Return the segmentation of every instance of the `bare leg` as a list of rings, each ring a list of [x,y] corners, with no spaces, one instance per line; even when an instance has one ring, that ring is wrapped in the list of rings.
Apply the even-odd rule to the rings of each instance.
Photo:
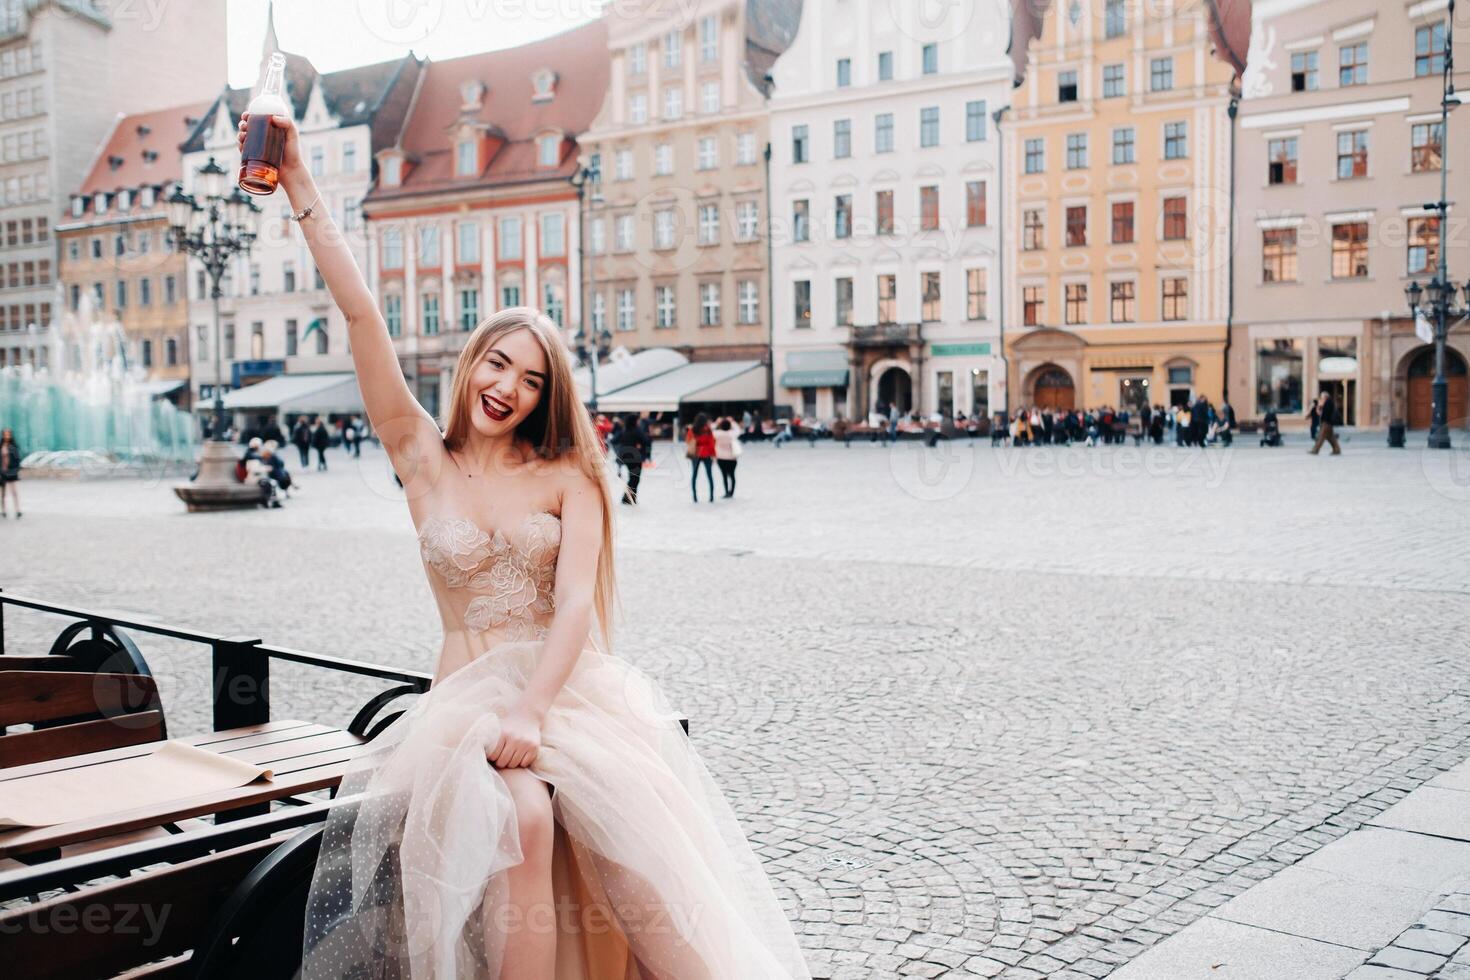
[[[505,942],[501,976],[510,980],[554,976],[557,935],[557,920],[551,873],[554,825],[549,787],[525,769],[499,769],[499,773],[509,789],[515,803],[523,861],[506,872],[509,895],[506,909],[488,909],[486,945]]]

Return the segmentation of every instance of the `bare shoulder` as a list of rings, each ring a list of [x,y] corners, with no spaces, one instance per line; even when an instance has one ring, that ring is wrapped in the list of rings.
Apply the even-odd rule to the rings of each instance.
[[[598,513],[603,505],[602,489],[598,482],[576,465],[564,463],[556,468],[551,478],[555,491],[565,513],[569,508],[586,512]]]

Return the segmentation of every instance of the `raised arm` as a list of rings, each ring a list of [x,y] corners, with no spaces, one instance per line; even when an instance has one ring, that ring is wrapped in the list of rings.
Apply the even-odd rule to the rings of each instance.
[[[295,123],[283,116],[271,116],[268,123],[286,131],[280,181],[295,214],[312,207],[311,214],[298,222],[323,281],[346,319],[352,357],[367,416],[410,496],[427,488],[444,462],[441,433],[430,414],[417,402],[405,380],[384,320],[362,274],[302,158]],[[238,138],[242,148],[247,126],[254,124],[246,113],[240,120]]]

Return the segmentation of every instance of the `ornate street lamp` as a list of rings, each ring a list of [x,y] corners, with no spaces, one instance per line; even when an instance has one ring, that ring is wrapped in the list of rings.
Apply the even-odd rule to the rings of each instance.
[[[175,492],[194,510],[253,505],[259,498],[259,489],[239,482],[234,473],[236,458],[225,437],[225,417],[222,392],[221,281],[235,255],[248,252],[257,236],[257,219],[261,210],[236,187],[226,193],[228,173],[212,157],[197,171],[196,196],[185,194],[180,185],[166,201],[170,243],[178,253],[200,260],[210,280],[213,307],[215,364],[213,392],[214,420],[210,439],[202,447],[198,476],[191,483],[175,487]]]
[[[605,326],[598,328],[593,318],[592,295],[597,288],[593,273],[596,251],[584,244],[587,271],[587,288],[583,291],[582,316],[583,323],[574,337],[574,349],[580,359],[589,366],[590,395],[589,409],[594,415],[597,411],[597,363],[611,350],[612,336]],[[600,153],[579,159],[580,168],[572,179],[580,198],[585,195],[588,205],[587,211],[604,203],[601,187]],[[589,241],[584,233],[581,237],[583,244]]]

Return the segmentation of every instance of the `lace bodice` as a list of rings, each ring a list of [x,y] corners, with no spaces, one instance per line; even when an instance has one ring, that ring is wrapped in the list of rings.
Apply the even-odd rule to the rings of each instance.
[[[455,628],[451,617],[456,615],[466,630],[473,632],[495,631],[511,639],[543,638],[554,610],[554,581],[562,527],[557,515],[544,512],[529,515],[507,532],[498,528],[492,535],[467,518],[428,518],[419,530],[420,551],[445,614],[445,629]]]

